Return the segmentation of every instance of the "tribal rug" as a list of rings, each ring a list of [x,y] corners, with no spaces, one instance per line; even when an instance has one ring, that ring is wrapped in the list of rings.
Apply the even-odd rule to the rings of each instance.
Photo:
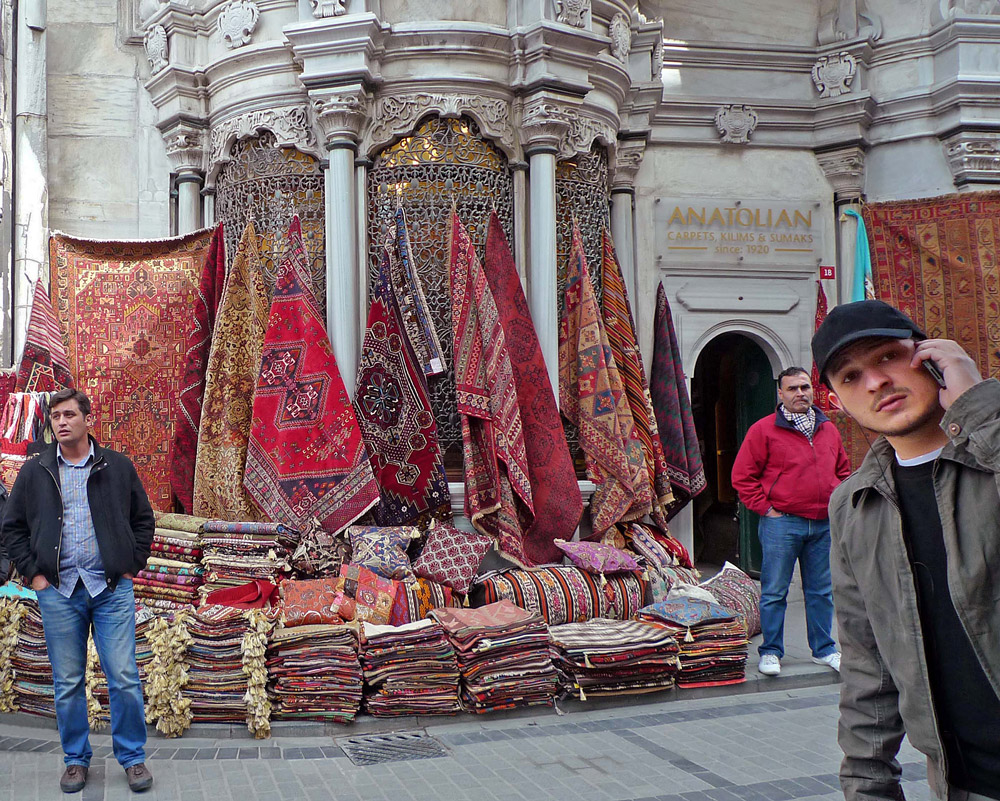
[[[602,233],[602,307],[603,321],[614,360],[619,372],[633,418],[634,430],[642,446],[647,474],[653,497],[651,519],[663,529],[667,529],[666,509],[674,501],[664,454],[637,339],[634,321],[625,284],[610,233],[606,228]]]
[[[511,359],[495,302],[474,246],[457,213],[452,209],[449,255],[454,333],[454,363],[458,411],[461,415],[465,480],[465,513],[475,528],[497,540],[501,551],[522,564],[527,561],[523,545],[524,534],[534,519],[534,509],[523,432]]]
[[[666,293],[661,282],[657,290],[654,330],[654,346],[650,388],[653,406],[663,446],[674,499],[667,509],[668,519],[678,512],[692,498],[704,490],[707,484],[678,344]]]
[[[495,211],[491,214],[486,239],[485,274],[499,313],[501,326],[510,356],[516,388],[535,516],[534,520],[524,533],[523,546],[524,557],[530,565],[560,562],[563,554],[552,542],[556,539],[571,540],[582,515],[583,505],[573,463],[540,346],[516,267],[498,216]]]
[[[427,523],[431,517],[447,520],[451,518],[450,494],[424,374],[407,336],[392,283],[389,250],[384,248],[377,280],[375,284],[360,356],[354,408],[380,489],[381,501],[372,513],[378,526],[394,526],[412,523]]]
[[[244,485],[265,516],[277,522],[287,523],[307,533],[318,528],[336,534],[372,508],[379,501],[379,492],[351,402],[343,383],[318,308],[297,266],[306,263],[297,217],[289,230],[289,251],[279,268],[253,401],[253,424],[249,438]]]
[[[578,428],[580,445],[584,452],[588,477],[598,485],[591,500],[591,516],[595,538],[601,536],[618,521],[639,519],[651,511],[652,495],[645,469],[645,459],[640,441],[635,433],[631,411],[611,350],[587,267],[578,225],[574,223],[571,253],[567,269],[564,309],[560,329],[559,367],[560,403],[562,414]]]
[[[63,334],[52,307],[49,292],[39,279],[35,284],[31,310],[24,347],[13,390],[19,392],[52,392],[73,386],[73,378],[67,358]]]
[[[1000,193],[968,193],[916,201],[901,201],[865,205],[862,210],[870,241],[876,296],[907,313],[930,338],[953,338],[971,355],[984,376],[1000,378]]]
[[[67,332],[67,355],[71,374],[75,375],[77,386],[93,400],[96,438],[104,445],[131,456],[154,509],[170,509],[169,451],[178,418],[178,397],[184,373],[188,334],[194,326],[194,310],[202,268],[211,246],[212,230],[204,230],[160,241],[97,242],[54,233],[50,240],[50,269],[54,279],[57,317]]]
[[[187,339],[186,362],[181,386],[178,396],[178,413],[170,457],[170,475],[171,485],[182,512],[190,514],[193,508],[193,492],[197,445],[205,386],[206,371],[218,306],[225,279],[225,251],[223,227],[220,223],[215,230],[207,259],[204,264],[194,307],[194,326]]]
[[[253,224],[249,222],[243,233],[219,302],[214,338],[206,367],[204,397],[199,431],[194,479],[193,512],[203,517],[242,521],[256,521],[260,514],[243,484],[248,442],[252,421],[252,397],[260,372],[260,362],[270,305],[267,293],[258,238]]]

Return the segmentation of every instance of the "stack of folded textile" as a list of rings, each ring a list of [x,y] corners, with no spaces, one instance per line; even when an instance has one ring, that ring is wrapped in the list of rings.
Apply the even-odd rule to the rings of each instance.
[[[433,610],[429,615],[442,625],[456,651],[462,679],[461,698],[465,709],[478,713],[535,705],[551,705],[558,688],[558,678],[549,653],[548,630],[542,617],[518,607],[509,601],[504,600],[481,608],[442,608]]]
[[[269,680],[269,693],[273,706],[273,719],[329,720],[340,723],[349,723],[354,720],[362,699],[363,678],[357,651],[357,637],[347,626],[317,625],[303,625],[275,630],[268,645],[266,663]]]
[[[24,598],[20,601],[24,609],[20,622],[17,646],[12,658],[12,663],[15,679],[14,684],[16,701],[21,712],[51,717],[55,717],[54,700],[53,676],[45,641],[40,610],[35,599]]]
[[[169,611],[188,607],[200,603],[199,588],[204,582],[204,569],[200,564],[202,549],[200,530],[206,519],[186,515],[157,512],[155,528],[150,557],[144,570],[140,571],[133,579],[136,599],[146,606],[157,611]]]
[[[742,618],[737,614],[714,603],[690,597],[681,597],[671,600],[663,600],[640,610],[640,618],[661,627],[675,638],[679,647],[680,668],[676,679],[677,687],[694,687],[736,684],[745,680],[745,669],[748,652],[748,642]]]
[[[299,536],[296,530],[280,524],[261,522],[229,522],[217,520],[211,520],[204,523],[202,541],[203,550],[202,563],[206,571],[206,581],[201,590],[203,595],[222,588],[239,586],[257,579],[275,583],[290,571],[289,555]]]
[[[453,714],[460,711],[458,696],[459,673],[454,649],[441,626],[430,619],[398,626],[381,626],[364,623],[361,658],[366,686],[365,707],[370,714],[377,716],[399,716],[417,714]]]
[[[596,618],[589,621],[550,627],[551,655],[565,690],[585,701],[589,695],[619,695],[652,692],[672,687],[678,670],[678,647],[674,638],[662,628],[640,621],[618,621]]]
[[[188,682],[182,691],[182,696],[191,700],[191,711],[196,722],[241,723],[246,721],[248,680],[243,670],[242,646],[249,624],[244,611],[225,606],[202,606],[187,617],[187,629],[192,639],[184,660],[188,668]]]

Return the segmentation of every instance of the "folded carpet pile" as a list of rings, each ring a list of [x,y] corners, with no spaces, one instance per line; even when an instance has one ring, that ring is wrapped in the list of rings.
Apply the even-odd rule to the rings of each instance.
[[[12,658],[14,677],[14,694],[19,711],[47,717],[55,717],[52,667],[48,657],[42,624],[41,614],[36,600],[25,598],[21,600],[23,611],[20,621],[17,646]]]
[[[275,583],[290,571],[289,555],[298,538],[298,531],[280,524],[253,522],[231,522],[212,520],[206,522],[201,540],[203,551],[201,560],[206,580],[200,589],[203,595],[227,587],[236,587],[255,580],[262,580]]]

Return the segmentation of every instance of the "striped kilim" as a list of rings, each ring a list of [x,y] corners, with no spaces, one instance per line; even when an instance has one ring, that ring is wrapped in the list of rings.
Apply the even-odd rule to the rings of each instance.
[[[591,514],[594,536],[601,536],[619,521],[640,519],[652,510],[652,497],[641,443],[635,432],[631,411],[609,343],[588,271],[578,224],[574,223],[572,246],[566,274],[565,302],[560,331],[560,404],[563,415],[578,428],[580,445],[585,455],[588,476],[597,486],[591,501]]]
[[[523,432],[511,359],[495,302],[473,244],[457,213],[453,208],[449,248],[457,406],[461,417],[465,478],[465,512],[475,528],[497,540],[502,551],[522,564],[526,561],[523,545],[524,534],[535,517]]]
[[[667,523],[663,507],[673,500],[666,463],[637,339],[636,331],[627,291],[610,233],[606,228],[602,235],[602,305],[603,321],[614,360],[619,372],[633,418],[634,430],[643,448],[646,471],[653,493],[651,519],[665,530]]]
[[[830,403],[828,396],[829,390],[821,379],[817,366],[813,362],[811,373],[811,381],[814,392],[814,404],[828,415],[835,410]],[[814,331],[818,330],[825,319],[828,311],[828,302],[821,281],[817,279],[817,301],[814,326]]]
[[[193,506],[195,514],[210,518],[241,521],[256,521],[260,514],[243,483],[249,436],[252,423],[252,398],[260,371],[260,362],[270,303],[268,298],[258,238],[253,223],[247,223],[231,265],[219,305],[214,336],[206,370],[205,389],[199,433],[194,481]]]
[[[13,390],[17,392],[53,392],[65,387],[72,387],[74,383],[66,353],[64,335],[53,310],[48,291],[39,279],[35,285],[29,322],[24,347]]]

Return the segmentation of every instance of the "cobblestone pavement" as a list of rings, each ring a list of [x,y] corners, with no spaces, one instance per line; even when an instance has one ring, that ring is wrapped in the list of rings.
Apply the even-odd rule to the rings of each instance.
[[[842,798],[836,776],[840,755],[836,741],[837,687],[828,686],[689,700],[675,700],[562,714],[545,710],[533,715],[438,719],[421,729],[409,728],[407,736],[427,746],[440,745],[442,756],[357,766],[341,748],[361,731],[358,727],[339,729],[334,737],[275,736],[266,741],[205,737],[205,726],[176,741],[152,736],[146,750],[156,783],[145,799],[189,801],[276,801],[290,799],[349,801],[564,801],[789,801],[832,801]],[[0,727],[0,800],[61,799],[58,782],[63,766],[55,729],[20,724],[21,719],[8,716]],[[95,756],[81,801],[118,800],[130,796],[124,774],[111,755],[107,735],[94,735]],[[922,757],[906,743],[900,755],[908,801],[930,801]]]

